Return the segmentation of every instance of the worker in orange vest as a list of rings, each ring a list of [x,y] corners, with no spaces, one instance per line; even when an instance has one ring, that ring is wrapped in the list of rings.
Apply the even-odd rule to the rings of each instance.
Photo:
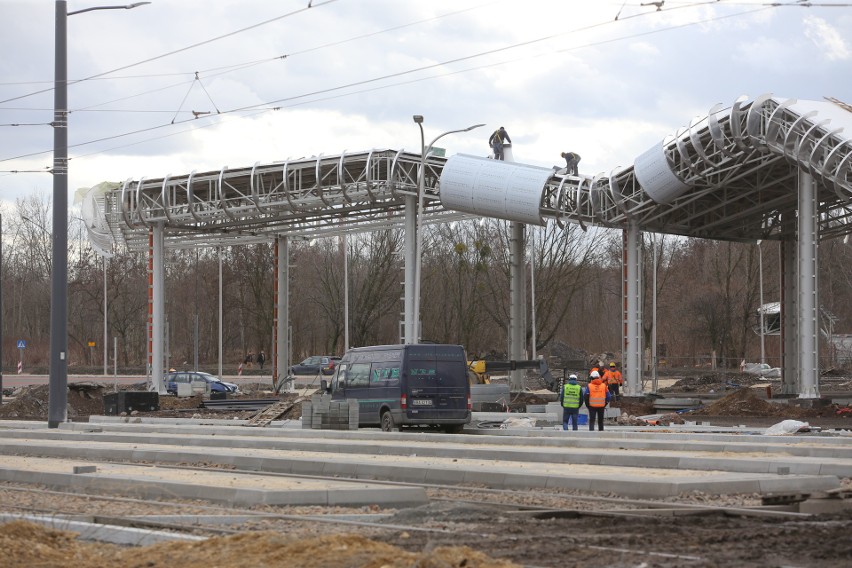
[[[613,396],[613,400],[619,400],[620,396],[620,387],[623,383],[622,373],[618,369],[614,361],[609,363],[609,369],[606,370],[603,375],[602,380],[608,387]]]
[[[591,381],[592,379],[592,373],[598,373],[600,377],[603,372],[601,368],[602,363],[598,362],[592,366],[589,372],[589,379],[587,380]]]
[[[606,385],[601,379],[598,371],[592,371],[589,384],[585,391],[584,397],[584,401],[589,411],[589,427],[590,431],[594,430],[595,419],[597,418],[599,432],[604,430],[604,419],[605,409],[611,398],[611,395]]]

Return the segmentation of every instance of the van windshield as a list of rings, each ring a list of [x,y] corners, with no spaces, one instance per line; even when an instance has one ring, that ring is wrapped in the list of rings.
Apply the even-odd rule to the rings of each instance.
[[[438,386],[454,386],[466,383],[467,379],[465,363],[458,361],[412,360],[410,360],[408,369],[409,385],[415,387]]]

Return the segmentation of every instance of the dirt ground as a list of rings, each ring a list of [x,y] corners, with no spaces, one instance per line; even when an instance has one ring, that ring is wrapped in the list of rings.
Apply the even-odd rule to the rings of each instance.
[[[71,533],[46,529],[28,523],[14,522],[0,526],[0,547],[4,552],[2,567],[56,567],[97,568],[120,565],[130,568],[185,567],[246,567],[265,566],[382,568],[386,567],[461,568],[527,566],[639,567],[656,568],[737,566],[742,567],[789,566],[846,568],[852,555],[852,511],[817,518],[781,518],[733,517],[721,512],[698,515],[666,515],[637,518],[612,516],[592,501],[579,505],[583,514],[514,511],[460,501],[434,501],[422,507],[392,511],[383,524],[438,529],[437,533],[396,529],[305,528],[296,526],[288,530],[243,530],[234,536],[216,536],[197,544],[175,543],[129,548],[77,541]],[[816,425],[825,419],[852,429],[852,419],[836,413],[844,408],[836,405],[815,409],[780,406],[765,400],[764,389],[725,385],[730,394],[708,402],[699,412],[669,415],[663,420],[705,420],[714,424],[771,425],[789,417]],[[160,411],[138,413],[142,416],[248,418],[256,412],[205,409],[201,398],[160,397]],[[48,386],[23,389],[0,410],[0,419],[47,420]],[[103,414],[103,395],[112,391],[113,385],[69,384],[68,411],[70,420],[86,421],[90,415]],[[667,389],[667,396],[717,389],[729,379],[689,377]],[[653,414],[653,399],[614,402],[628,417]],[[526,404],[543,404],[555,399],[555,394],[538,392],[514,396],[513,409],[521,410]],[[726,505],[727,497],[692,495],[685,500],[721,506],[738,506],[734,500]],[[267,385],[245,385],[243,398],[270,398]],[[0,512],[13,501],[0,485]],[[94,500],[80,505],[87,514],[98,514]],[[51,511],[48,502],[29,506]],[[61,508],[67,510],[70,498],[62,497]],[[298,406],[285,418],[299,417]],[[518,492],[518,499],[531,499],[526,492]],[[281,399],[294,399],[297,394],[281,394]],[[108,514],[120,515],[113,503]]]
[[[245,419],[251,418],[258,411],[222,410],[204,407],[204,398],[200,395],[189,397],[163,396],[159,397],[160,411],[133,411],[132,415],[167,418],[200,418]],[[115,391],[112,385],[90,382],[88,383],[69,383],[67,397],[68,419],[75,422],[87,422],[90,415],[104,415],[104,396]],[[35,420],[48,420],[49,384],[30,387],[25,387],[14,393],[14,399],[0,407],[0,419]],[[300,395],[292,393],[283,393],[277,397],[271,394],[268,386],[259,383],[241,386],[242,394],[234,400],[278,398],[283,401],[294,401]],[[296,405],[280,418],[284,419],[299,419],[301,415],[301,405]],[[136,390],[125,386],[125,390]]]
[[[721,512],[705,512],[699,515],[657,515],[637,517],[614,515],[590,502],[580,511],[534,512],[513,511],[462,502],[439,502],[394,512],[381,523],[389,525],[388,529],[314,528],[307,530],[296,525],[280,530],[246,530],[231,536],[215,536],[199,543],[170,543],[131,548],[77,541],[72,533],[47,529],[21,521],[0,525],[0,546],[4,551],[2,566],[13,568],[65,568],[102,568],[120,566],[131,568],[231,568],[271,566],[307,568],[323,567],[382,568],[476,568],[581,566],[587,568],[781,567],[846,568],[852,555],[852,511],[813,518],[731,516]],[[398,526],[430,528],[439,532],[408,530]]]
[[[310,568],[319,567],[363,568],[434,568],[457,567],[480,568],[510,568],[518,565],[507,561],[494,559],[481,552],[460,546],[438,547],[418,553],[356,535],[333,535],[303,539],[272,532],[243,533],[225,537],[214,537],[203,542],[159,544],[141,548],[128,548],[98,543],[76,541],[74,533],[51,530],[27,522],[11,522],[0,527],[0,547],[4,552],[4,566],[11,568],[61,568],[72,566],[79,568],[111,568],[118,565],[127,568],[209,568],[213,567],[248,568],[271,566]]]

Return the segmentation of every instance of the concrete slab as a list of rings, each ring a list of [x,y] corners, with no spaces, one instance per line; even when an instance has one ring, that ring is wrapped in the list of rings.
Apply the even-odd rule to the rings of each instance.
[[[136,437],[123,426],[120,432],[6,431],[3,436],[8,440],[23,438],[121,443],[145,446],[145,454],[131,453],[129,460],[153,459],[173,461],[183,447],[274,449],[290,452],[309,452],[325,463],[321,453],[360,456],[400,456],[500,460],[532,463],[595,464],[622,467],[717,470],[745,473],[778,473],[779,467],[788,467],[796,474],[852,477],[851,447],[825,445],[822,437],[811,437],[811,445],[782,443],[768,444],[759,440],[772,437],[727,436],[725,443],[690,440],[681,436],[674,444],[655,435],[610,438],[591,436],[581,439],[573,437],[536,438],[474,437],[452,435],[394,434],[375,432],[365,440],[362,433],[341,432],[337,435],[329,432],[324,438],[302,439],[302,431],[278,432],[277,436],[259,435],[257,429],[238,428],[224,429],[216,427],[216,435],[205,434],[203,428],[185,431],[183,436],[161,436],[145,432]],[[344,475],[333,462],[319,470],[314,463],[294,460],[287,464],[277,459],[274,471],[312,475]],[[267,469],[263,457],[244,454],[221,459],[223,463],[257,471]],[[107,458],[98,444],[90,446],[90,455],[102,460]],[[415,474],[404,481],[422,482],[422,478]],[[74,455],[73,445],[68,445],[65,456]],[[168,443],[165,454],[153,450]],[[845,439],[844,444],[852,447],[852,440]],[[820,453],[819,460],[808,454]]]
[[[264,504],[285,505],[359,505],[406,506],[425,503],[427,499],[423,488],[393,486],[371,483],[329,480],[315,480],[293,477],[259,475],[228,471],[206,471],[107,463],[99,463],[95,472],[74,474],[73,470],[80,460],[0,455],[0,480],[41,484],[53,487],[74,488],[93,493],[116,493],[144,498],[183,498],[242,505]]]
[[[217,462],[245,469],[316,475],[324,472],[319,463],[336,462],[325,470],[332,474],[357,476],[366,479],[384,478],[423,483],[456,483],[467,475],[466,468],[436,467],[445,462],[481,463],[486,470],[499,467],[503,461],[542,469],[534,464],[576,466],[595,463],[621,469],[623,477],[639,467],[648,478],[661,468],[712,469],[775,477],[780,468],[787,467],[792,473],[821,475],[849,477],[852,438],[817,436],[773,437],[755,435],[609,429],[603,432],[566,432],[550,430],[490,431],[490,435],[464,436],[429,433],[384,433],[377,430],[347,431],[317,431],[282,428],[253,429],[228,425],[146,424],[135,423],[63,424],[59,429],[27,428],[16,429],[7,421],[0,421],[4,440],[42,439],[57,442],[52,455],[78,456],[76,446],[83,441],[99,442],[86,447],[86,457],[98,456],[104,459],[161,459],[169,461],[207,461],[207,454],[214,454]],[[405,463],[400,458],[437,460],[425,475],[422,466]],[[493,481],[510,487],[527,472],[516,472],[516,476],[495,476]],[[658,483],[653,492],[667,493],[687,486]],[[520,481],[530,483],[547,486],[549,480]],[[575,487],[580,483],[572,478],[571,485]]]
[[[233,447],[195,447],[192,435],[182,438],[179,445],[75,440],[71,437],[64,439],[0,439],[0,452],[7,454],[42,455],[67,455],[68,449],[73,448],[75,457],[86,456],[93,452],[113,460],[160,460],[169,463],[200,462],[231,465],[248,460],[253,470],[261,467],[264,471],[289,473],[297,469],[309,475],[340,476],[418,483],[452,482],[471,483],[501,488],[562,487],[614,493],[634,497],[671,496],[697,488],[706,493],[753,492],[764,480],[775,479],[772,490],[823,490],[838,487],[837,477],[812,475],[740,474],[716,470],[661,469],[653,465],[660,457],[649,453],[642,467],[606,466],[564,462],[564,449],[531,448],[525,455],[554,455],[560,458],[551,461],[518,459],[514,461],[490,459],[486,449],[476,459],[451,457],[421,456],[413,454],[411,440],[405,442],[407,455],[348,454],[343,452],[240,448],[237,440],[218,439]],[[270,490],[261,495],[251,491],[225,492],[224,488],[239,487],[264,488],[253,481],[251,474],[235,472],[218,472],[218,479],[203,484],[194,479],[184,487],[172,487],[173,479],[148,481],[114,475],[97,484],[120,491],[123,484],[143,488],[146,493],[159,496],[166,487],[168,494],[214,500],[259,503],[301,503],[303,498]],[[58,474],[39,473],[36,481],[50,485],[67,483],[68,473]],[[33,482],[33,471],[28,475],[9,476],[9,480]],[[105,474],[99,470],[97,474],[79,474],[73,477],[79,480]],[[332,498],[309,494],[311,499],[328,503]],[[303,494],[317,488],[306,485],[299,488]],[[155,470],[170,471],[169,468],[143,468],[148,472]],[[78,481],[82,490],[90,486]],[[331,480],[309,480],[324,483]]]
[[[207,537],[184,535],[174,533],[94,523],[70,519],[65,519],[59,516],[45,516],[21,515],[0,513],[0,524],[15,521],[26,521],[57,530],[74,532],[78,534],[78,539],[112,543],[117,545],[138,546],[146,546],[158,543],[178,541],[189,542],[205,541]]]

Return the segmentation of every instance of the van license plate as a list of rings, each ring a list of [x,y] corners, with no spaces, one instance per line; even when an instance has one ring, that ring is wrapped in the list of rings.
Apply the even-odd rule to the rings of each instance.
[[[412,405],[415,406],[432,406],[433,402],[431,399],[413,399],[412,401]]]

